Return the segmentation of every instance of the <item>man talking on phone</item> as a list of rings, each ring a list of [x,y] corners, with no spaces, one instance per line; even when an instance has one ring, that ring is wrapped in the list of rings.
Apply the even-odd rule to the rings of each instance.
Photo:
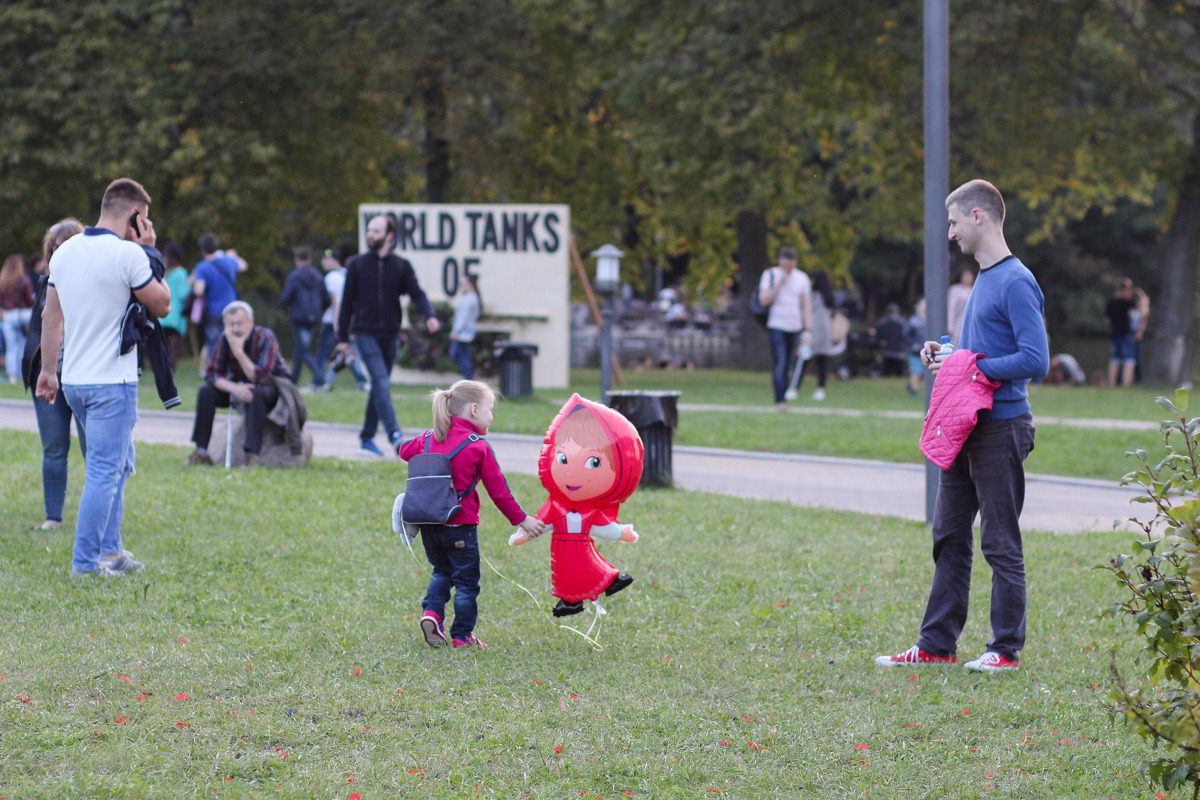
[[[170,289],[154,276],[144,246],[153,248],[157,237],[148,214],[151,199],[145,189],[131,178],[113,180],[104,193],[98,222],[64,243],[51,257],[42,331],[42,367],[36,383],[36,396],[51,404],[60,389],[56,376],[59,346],[63,345],[62,389],[89,442],[85,476],[77,518],[71,577],[121,576],[141,571],[145,566],[124,549],[121,534],[124,487],[136,464],[132,430],[137,419],[138,362],[136,349],[121,356],[122,321],[131,292],[155,318],[167,315],[170,309]]]

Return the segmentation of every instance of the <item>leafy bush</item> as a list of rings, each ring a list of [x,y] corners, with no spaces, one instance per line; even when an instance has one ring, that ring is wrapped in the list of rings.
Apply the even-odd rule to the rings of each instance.
[[[1193,798],[1200,797],[1200,526],[1200,442],[1197,435],[1200,418],[1187,419],[1188,393],[1179,389],[1173,402],[1162,396],[1157,401],[1173,415],[1159,426],[1167,455],[1153,465],[1145,449],[1128,453],[1142,462],[1139,468],[1123,477],[1122,485],[1139,485],[1143,492],[1134,502],[1154,505],[1155,516],[1147,521],[1133,520],[1147,537],[1135,543],[1135,554],[1112,557],[1102,568],[1110,571],[1130,596],[1104,612],[1132,617],[1143,643],[1138,662],[1146,666],[1146,677],[1133,684],[1121,675],[1114,662],[1113,714],[1130,722],[1138,734],[1163,748],[1160,756],[1144,763],[1143,769],[1151,781],[1169,790],[1190,786]]]

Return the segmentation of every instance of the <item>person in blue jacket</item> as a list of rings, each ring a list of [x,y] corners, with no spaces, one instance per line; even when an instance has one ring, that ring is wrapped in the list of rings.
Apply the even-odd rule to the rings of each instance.
[[[1005,208],[1001,193],[988,181],[973,180],[954,190],[946,200],[950,240],[958,243],[963,254],[974,257],[981,269],[965,308],[959,347],[981,355],[977,367],[989,378],[999,382],[991,411],[980,411],[979,420],[950,468],[941,472],[932,529],[935,570],[919,638],[908,651],[875,659],[879,666],[945,665],[957,662],[957,643],[967,617],[976,513],[980,519],[980,547],[993,573],[990,613],[992,635],[982,656],[965,664],[967,669],[985,672],[1017,670],[1026,635],[1026,577],[1019,521],[1025,493],[1024,460],[1034,446],[1034,429],[1027,390],[1029,380],[1047,375],[1050,361],[1044,319],[1044,297],[1033,274],[1008,248],[1003,231]],[[921,355],[934,378],[945,356],[936,356],[941,343],[927,341]]]

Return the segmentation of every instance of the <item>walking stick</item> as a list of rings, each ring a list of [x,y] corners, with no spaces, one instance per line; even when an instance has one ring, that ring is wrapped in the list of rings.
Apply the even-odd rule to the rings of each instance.
[[[229,470],[232,466],[233,441],[234,401],[231,396],[228,409],[227,422],[227,437],[225,457],[225,468]]]

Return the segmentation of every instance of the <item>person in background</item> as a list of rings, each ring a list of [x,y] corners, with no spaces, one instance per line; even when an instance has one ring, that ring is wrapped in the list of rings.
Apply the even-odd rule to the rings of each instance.
[[[450,357],[459,368],[463,378],[469,380],[474,378],[474,372],[472,352],[472,344],[476,335],[476,328],[482,308],[481,299],[478,289],[477,276],[469,273],[464,275],[463,292],[456,303],[451,333]]]
[[[1137,307],[1132,280],[1123,277],[1118,283],[1113,295],[1106,305],[1105,316],[1110,326],[1111,350],[1108,371],[1108,386],[1132,386],[1137,358],[1137,336],[1131,326],[1131,316]]]
[[[68,458],[71,438],[70,431],[73,414],[64,394],[59,392],[52,403],[48,403],[34,394],[33,401],[39,434],[43,448],[42,473],[45,519],[37,528],[41,530],[55,530],[62,525],[68,479]],[[39,259],[41,270],[35,277],[34,303],[22,363],[22,371],[27,391],[34,391],[37,374],[40,370],[42,315],[45,303],[48,281],[48,264],[51,257],[62,243],[84,230],[83,224],[73,218],[67,218],[50,227],[45,233],[43,241],[43,258]],[[81,453],[86,459],[86,437],[80,421],[76,417],[75,425],[79,439]],[[62,363],[61,346],[58,363]]]
[[[396,359],[402,314],[401,297],[407,295],[425,321],[426,331],[436,334],[441,325],[428,298],[420,286],[411,262],[393,253],[396,235],[395,218],[380,214],[369,221],[366,230],[367,251],[349,260],[338,322],[338,350],[344,353],[350,350],[352,337],[371,377],[371,390],[364,414],[364,423],[360,433],[360,454],[379,459],[383,454],[373,440],[381,423],[387,433],[389,445],[397,451],[402,441],[402,431],[397,421],[390,391],[390,375]]]
[[[836,355],[844,350],[844,342],[839,346],[834,342],[833,327],[833,313],[835,306],[833,287],[825,270],[818,270],[813,273],[811,283],[811,336],[812,360],[816,364],[818,385],[813,395],[813,400],[822,401],[826,398],[826,387],[830,357]],[[800,380],[796,386],[796,390],[790,390],[786,395],[787,399],[795,398],[807,367],[807,360],[800,369]]]
[[[295,268],[287,277],[280,299],[281,305],[288,309],[293,337],[294,356],[291,378],[299,386],[301,369],[307,364],[313,376],[312,391],[319,391],[323,389],[325,378],[323,366],[313,352],[314,337],[319,342],[322,315],[331,305],[331,299],[320,271],[313,265],[309,247],[303,246],[295,250],[294,258]]]
[[[963,318],[968,298],[975,281],[975,272],[969,267],[964,267],[959,273],[957,281],[949,287],[947,298],[947,306],[948,334],[951,338],[951,344],[957,347],[961,333]]]
[[[1134,287],[1133,296],[1135,303],[1135,307],[1130,313],[1130,328],[1135,338],[1135,359],[1134,382],[1140,382],[1142,378],[1142,343],[1148,324],[1150,305],[1149,295],[1139,287]]]
[[[211,232],[200,235],[199,244],[203,257],[194,268],[192,276],[192,291],[195,296],[205,300],[204,344],[200,360],[200,372],[203,377],[213,346],[224,330],[222,315],[224,308],[230,303],[238,299],[236,284],[239,273],[247,268],[246,262],[238,257],[234,251],[222,252],[218,237]]]
[[[764,307],[768,307],[767,330],[773,359],[772,386],[777,410],[786,411],[786,390],[789,384],[791,359],[802,342],[811,345],[811,334],[807,329],[812,317],[811,283],[806,273],[797,269],[797,252],[793,247],[785,246],[778,251],[778,265],[763,271],[758,287],[759,301]]]
[[[907,389],[908,393],[913,396],[920,394],[921,381],[925,373],[925,369],[921,355],[926,337],[925,300],[921,297],[914,306],[914,313],[910,317],[905,331],[909,346],[908,361],[908,367],[909,375]]]
[[[244,467],[261,466],[260,456],[267,416],[279,400],[280,393],[273,378],[278,377],[289,378],[290,374],[280,353],[275,335],[268,327],[256,326],[252,307],[243,301],[233,301],[223,311],[223,332],[214,346],[206,380],[198,390],[192,440],[197,447],[185,462],[188,466],[214,464],[208,450],[217,406],[228,409],[235,400],[243,406],[245,416]]]
[[[34,303],[33,285],[25,269],[25,258],[19,254],[13,254],[6,259],[0,271],[0,317],[6,349],[5,363],[9,384],[21,383],[21,362],[25,344],[26,329],[29,324]]]
[[[353,347],[339,356],[333,364],[329,364],[329,358],[337,342],[336,329],[346,277],[346,271],[333,248],[324,251],[321,266],[325,273],[324,280],[326,289],[330,295],[331,304],[324,312],[317,351],[318,363],[325,376],[323,388],[327,391],[332,391],[337,372],[346,367],[350,368],[358,390],[364,392],[369,392],[370,380],[362,365],[361,358]]]
[[[189,289],[188,273],[184,263],[185,256],[181,243],[172,240],[165,246],[163,253],[166,270],[164,280],[171,292],[171,303],[170,312],[159,320],[166,336],[172,371],[176,366],[182,347],[183,338],[187,333],[187,321],[184,311],[184,305]]]
[[[903,376],[907,371],[908,342],[905,334],[906,322],[900,315],[900,306],[894,303],[888,303],[885,315],[876,321],[873,330],[875,344],[878,350],[877,362],[880,373],[884,376]]]

